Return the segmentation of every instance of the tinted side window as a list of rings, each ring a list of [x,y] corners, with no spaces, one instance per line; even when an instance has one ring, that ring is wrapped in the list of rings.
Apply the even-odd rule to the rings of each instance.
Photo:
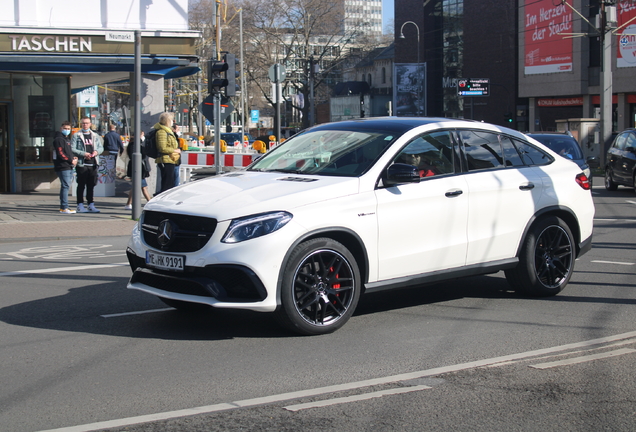
[[[498,135],[490,132],[463,130],[459,132],[464,148],[467,160],[468,168],[471,171],[485,169],[499,168],[504,166],[504,160],[501,146]]]
[[[399,153],[394,162],[402,163],[417,166],[421,177],[427,177],[444,174],[449,174],[454,172],[454,160],[453,143],[449,131],[442,131],[426,134],[418,137],[413,140]]]
[[[523,161],[527,165],[546,165],[552,162],[553,159],[547,154],[535,147],[523,141],[513,140]]]
[[[512,141],[509,137],[501,136],[500,138],[504,156],[505,158],[505,165],[508,167],[513,166],[513,167],[525,165]]]

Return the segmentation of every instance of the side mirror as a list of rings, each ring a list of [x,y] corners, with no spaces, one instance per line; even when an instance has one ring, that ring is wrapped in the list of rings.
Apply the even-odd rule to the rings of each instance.
[[[394,163],[388,167],[383,178],[383,182],[384,186],[389,187],[409,183],[419,183],[420,181],[419,171],[416,166],[400,163]]]
[[[590,167],[590,168],[594,169],[599,168],[600,164],[600,161],[598,157],[594,156],[589,156],[588,158],[587,156],[586,162]]]

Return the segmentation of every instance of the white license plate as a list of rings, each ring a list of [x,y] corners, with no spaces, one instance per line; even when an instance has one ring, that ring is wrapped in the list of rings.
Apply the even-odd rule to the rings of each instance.
[[[146,264],[152,267],[162,269],[176,271],[184,271],[185,265],[185,256],[175,255],[169,255],[150,251],[146,251]]]

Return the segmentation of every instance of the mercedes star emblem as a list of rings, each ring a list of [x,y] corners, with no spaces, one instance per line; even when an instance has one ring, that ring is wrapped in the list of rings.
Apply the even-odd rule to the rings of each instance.
[[[171,244],[174,238],[174,234],[175,230],[173,224],[170,220],[166,219],[159,223],[157,235],[157,240],[159,244],[163,247],[165,247]]]

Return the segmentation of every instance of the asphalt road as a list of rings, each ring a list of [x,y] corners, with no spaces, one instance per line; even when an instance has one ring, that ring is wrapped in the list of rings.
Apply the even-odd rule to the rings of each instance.
[[[558,297],[543,299],[525,298],[510,291],[502,274],[463,279],[431,286],[364,296],[354,317],[336,334],[303,338],[283,331],[269,315],[238,311],[213,310],[208,314],[184,314],[168,308],[156,298],[124,288],[131,271],[125,264],[126,237],[90,238],[61,242],[3,243],[0,252],[0,430],[17,432],[49,430],[204,431],[273,431],[506,430],[636,430],[636,389],[633,368],[636,361],[635,286],[636,194],[626,187],[610,193],[595,187],[596,214],[594,248],[577,261],[575,273],[568,287]]]

